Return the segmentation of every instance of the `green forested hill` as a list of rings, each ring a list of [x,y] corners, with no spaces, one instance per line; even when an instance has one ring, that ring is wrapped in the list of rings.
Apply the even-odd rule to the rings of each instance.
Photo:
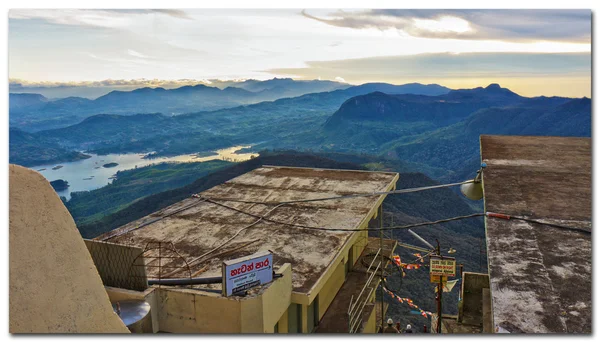
[[[72,161],[89,158],[89,156],[79,152],[73,151],[69,151],[53,141],[49,139],[45,139],[17,129],[9,129],[9,162],[25,166],[30,166],[57,163],[61,162]]]

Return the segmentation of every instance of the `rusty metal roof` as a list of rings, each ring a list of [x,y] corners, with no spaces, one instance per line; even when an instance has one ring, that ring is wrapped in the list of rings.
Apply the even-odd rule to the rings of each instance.
[[[590,234],[562,229],[546,225],[515,220],[504,220],[496,218],[486,218],[486,230],[494,325],[513,332],[542,333],[591,332],[591,269],[592,258]],[[591,230],[591,139],[583,138],[504,136],[487,136],[480,137],[482,162],[488,163],[483,175],[485,206],[486,211],[524,217],[548,223],[581,228]]]
[[[274,254],[274,264],[292,263],[294,291],[307,293],[333,261],[353,232],[332,232],[301,229],[263,221],[243,231],[229,243],[211,254],[210,258],[201,262],[191,262],[191,273],[197,276],[221,276],[221,262],[247,255],[263,250],[271,250]],[[172,242],[180,254],[190,261],[216,247],[236,234],[241,229],[255,222],[256,218],[195,198],[189,198],[100,236],[95,239],[143,247],[150,241]],[[203,198],[225,198],[251,201],[274,202],[318,198],[359,193],[368,193],[393,189],[398,177],[398,173],[263,166],[201,193]],[[278,207],[268,215],[269,219],[297,224],[323,227],[356,229],[372,214],[382,196],[369,196],[319,202],[299,203]],[[275,205],[229,202],[222,202],[231,207],[260,216],[269,212]]]

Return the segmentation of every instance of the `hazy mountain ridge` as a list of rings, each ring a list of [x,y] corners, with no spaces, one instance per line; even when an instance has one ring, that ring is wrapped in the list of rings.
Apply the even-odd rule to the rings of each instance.
[[[253,144],[255,149],[281,149],[370,153],[405,160],[422,165],[424,172],[433,177],[450,177],[461,173],[461,161],[472,160],[478,149],[478,134],[518,134],[589,135],[591,124],[591,101],[587,99],[572,99],[556,97],[527,98],[494,84],[484,88],[454,90],[435,96],[408,94],[386,94],[378,91],[365,94],[360,92],[383,88],[397,92],[414,90],[415,84],[396,86],[385,84],[368,84],[350,88],[311,94],[208,112],[207,111],[174,116],[158,114],[114,115],[98,115],[90,117],[75,125],[58,129],[41,131],[34,135],[73,149],[81,149],[103,153],[118,152],[142,152],[157,151],[161,156],[200,152],[241,144]],[[436,85],[419,86],[422,90],[445,91]],[[138,93],[155,92],[151,89],[140,89]],[[194,90],[186,87],[181,92]],[[460,158],[451,159],[458,153]]]
[[[92,116],[75,125],[54,129],[39,131],[34,135],[59,141],[62,145],[77,149],[94,150],[101,153],[116,152],[138,152],[157,151],[164,154],[190,153],[224,147],[231,143],[252,143],[279,139],[292,133],[315,130],[348,98],[377,87],[385,87],[396,92],[415,91],[415,84],[405,85],[372,84],[355,87],[327,92],[306,94],[298,97],[288,98],[208,112],[191,113],[172,117],[158,114],[139,114],[127,116],[111,114],[103,114]],[[423,91],[430,89],[440,91],[439,86],[434,85],[418,86]],[[141,89],[139,93],[153,92],[151,89]],[[188,87],[182,91],[189,91]]]
[[[221,88],[200,84],[169,89],[158,87],[145,87],[132,90],[114,90],[93,100],[74,96],[59,99],[49,100],[40,94],[20,93],[11,94],[9,103],[11,126],[31,131],[63,127],[74,124],[86,117],[93,115],[106,113],[128,115],[140,113],[151,113],[160,112],[166,115],[175,115],[192,112],[203,111],[209,111],[279,99],[285,97],[294,97],[309,93],[329,91],[349,87],[349,85],[331,81],[297,81],[290,79],[274,79],[266,81],[256,81],[248,83],[238,82],[240,86],[249,88],[253,90],[232,86]],[[48,121],[49,116],[54,119]]]
[[[381,83],[367,84],[356,86],[330,81],[309,80],[301,81],[290,79],[274,79],[265,81],[251,81],[232,83],[234,85],[221,88],[201,84],[170,89],[146,87],[128,91],[116,90],[92,100],[79,97],[70,97],[62,99],[49,100],[38,94],[11,94],[10,109],[10,126],[29,131],[35,131],[65,127],[76,123],[89,116],[99,114],[118,114],[125,115],[160,112],[166,115],[179,115],[185,113],[216,110],[280,99],[297,97],[307,94],[323,93],[347,90],[343,93],[335,93],[335,96],[349,97],[379,89],[395,93],[418,93],[429,94],[449,91],[450,89],[436,85],[421,85],[417,84],[395,85]],[[20,97],[26,98],[32,103],[28,108],[20,109],[19,104],[24,101]],[[33,102],[32,97],[38,97],[44,101]]]

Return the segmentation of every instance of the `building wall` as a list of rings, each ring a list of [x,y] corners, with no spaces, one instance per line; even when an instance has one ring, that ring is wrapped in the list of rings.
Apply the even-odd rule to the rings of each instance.
[[[281,320],[283,315],[287,315],[288,308],[291,302],[292,284],[292,268],[290,264],[286,264],[277,271],[284,276],[276,280],[276,283],[271,285],[260,298],[262,300],[263,324],[264,327],[263,332],[273,332],[274,325]],[[287,330],[287,320],[286,322],[286,332]]]
[[[363,333],[377,333],[378,324],[376,314],[376,308],[374,308],[371,313],[368,319],[363,328],[362,334]]]
[[[277,323],[279,333],[289,333],[288,327],[299,327],[299,332],[308,333],[309,307],[313,301],[317,301],[318,319],[321,319],[342,286],[346,278],[345,268],[347,263],[355,264],[367,245],[368,231],[361,231],[352,235],[334,262],[337,266],[331,266],[309,294],[292,293],[291,265],[286,264],[277,271],[284,275],[272,283],[258,296],[247,298],[223,297],[219,294],[209,293],[186,289],[157,288],[153,296],[156,319],[155,330],[178,333],[273,333]],[[365,332],[377,332],[374,312],[365,326]],[[141,292],[123,290],[118,294],[111,294],[111,298],[124,298],[128,292],[138,293],[137,297],[144,297]],[[361,228],[366,227],[371,218],[377,213],[376,207],[363,222]]]
[[[319,320],[323,317],[329,306],[337,294],[337,293],[344,283],[346,274],[345,273],[345,265],[343,262],[339,262],[337,267],[329,279],[327,284],[323,287],[319,293],[317,300],[319,301],[318,307],[319,311],[318,316]]]
[[[71,215],[47,180],[40,174],[32,170],[14,165],[9,165],[9,245],[9,333],[130,333],[127,328],[112,308],[101,279]]]
[[[278,333],[288,333],[288,323],[289,325],[288,318],[288,310],[286,310],[278,322]]]
[[[195,290],[185,289],[171,289],[161,288],[156,291],[159,293],[158,299],[159,311],[159,331],[175,333],[228,333],[241,332],[241,306],[240,301],[234,300],[230,300],[217,294],[204,294]]]
[[[351,262],[354,266],[367,245],[368,231],[364,230],[353,234],[332,264],[325,272],[319,281],[308,294],[302,294],[294,292],[292,295],[292,302],[302,306],[302,333],[310,333],[308,323],[310,320],[308,316],[310,314],[309,307],[314,299],[318,301],[318,319],[320,320],[326,312],[329,306],[346,280],[346,263]],[[379,206],[373,208],[360,225],[360,229],[368,227],[369,220],[377,217]]]
[[[483,305],[490,306],[490,302],[483,304],[483,290],[490,288],[489,278],[488,274],[469,272],[463,272],[461,284],[461,302],[459,306],[459,319],[462,323],[469,324],[481,324],[483,321]]]
[[[287,310],[291,303],[292,282],[291,277],[292,273],[291,264],[283,264],[277,272],[283,276],[263,288],[261,293],[247,298],[239,297],[224,297],[220,294],[180,288],[157,288],[158,316],[158,329],[165,332],[178,333],[273,333],[276,323],[282,322],[279,327],[280,331],[283,329],[287,331]],[[281,327],[285,322],[285,328]]]
[[[288,333],[296,333],[301,332],[302,324],[300,321],[301,317],[302,306],[299,304],[291,303],[287,310],[288,324],[288,330],[287,328]]]

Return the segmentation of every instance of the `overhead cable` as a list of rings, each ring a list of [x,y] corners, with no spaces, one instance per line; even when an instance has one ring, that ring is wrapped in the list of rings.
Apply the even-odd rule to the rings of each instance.
[[[298,203],[322,201],[351,198],[377,196],[391,194],[396,194],[416,192],[459,185],[475,182],[473,180],[463,181],[463,182],[443,184],[421,187],[403,189],[383,192],[376,192],[360,194],[355,194],[329,197],[313,199],[286,201],[280,202],[270,201],[252,201],[229,198],[221,198],[215,197],[207,198],[197,194],[192,196],[201,200],[190,205],[179,209],[161,217],[159,217],[143,223],[140,225],[125,231],[116,232],[101,239],[103,241],[117,237],[139,229],[182,211],[186,210],[203,202],[207,201],[216,204],[220,204],[211,200],[231,202],[251,204],[278,205],[276,206]],[[243,212],[229,206],[228,208],[259,218],[260,216]],[[302,228],[311,229],[308,227],[304,227]],[[281,222],[272,222],[276,224]]]
[[[589,230],[582,228],[570,226],[561,225],[552,223],[544,222],[539,220],[531,219],[519,216],[513,216],[509,215],[490,212],[485,212],[487,217],[497,218],[501,219],[508,220],[514,219],[537,224],[544,225],[556,228],[574,231],[590,234],[593,233]]]
[[[116,233],[105,236],[99,240],[103,241],[117,237],[131,232],[142,228],[148,225],[152,224],[165,218],[181,212],[191,208],[197,205],[206,201],[204,198],[200,200],[195,202],[187,206],[180,208],[160,217],[150,220],[134,227],[130,229],[122,231],[112,231]]]
[[[347,232],[366,231],[377,231],[400,230],[423,226],[438,224],[458,220],[476,217],[484,216],[484,213],[478,213],[434,221],[417,223],[408,225],[398,226],[393,226],[378,228],[351,229],[345,228],[335,228],[319,227],[303,225],[279,221],[271,219],[265,217],[268,213],[262,216],[261,216],[244,211],[207,198],[206,202],[210,203],[253,217],[262,219],[262,221],[303,229],[326,231],[343,231]],[[283,206],[283,203],[278,204]]]
[[[310,199],[286,201],[254,201],[231,198],[209,197],[205,197],[197,194],[202,198],[224,202],[233,202],[251,204],[276,205],[281,204],[287,204],[302,203],[322,201],[345,199],[352,198],[377,196],[395,194],[399,194],[416,192],[461,185],[475,182],[472,180],[468,180],[462,182],[442,184],[421,187],[401,189],[397,190],[378,192],[365,193],[345,195]]]
[[[191,264],[201,260],[202,258],[211,254],[219,249],[231,241],[236,237],[243,231],[254,226],[263,220],[267,220],[264,217],[282,205],[282,204],[274,207],[262,216],[255,215],[251,215],[258,218],[256,221],[244,227],[239,230],[232,236],[228,239],[219,245],[207,252],[197,257],[193,260],[188,263]],[[209,202],[214,203],[214,202],[206,200]]]

